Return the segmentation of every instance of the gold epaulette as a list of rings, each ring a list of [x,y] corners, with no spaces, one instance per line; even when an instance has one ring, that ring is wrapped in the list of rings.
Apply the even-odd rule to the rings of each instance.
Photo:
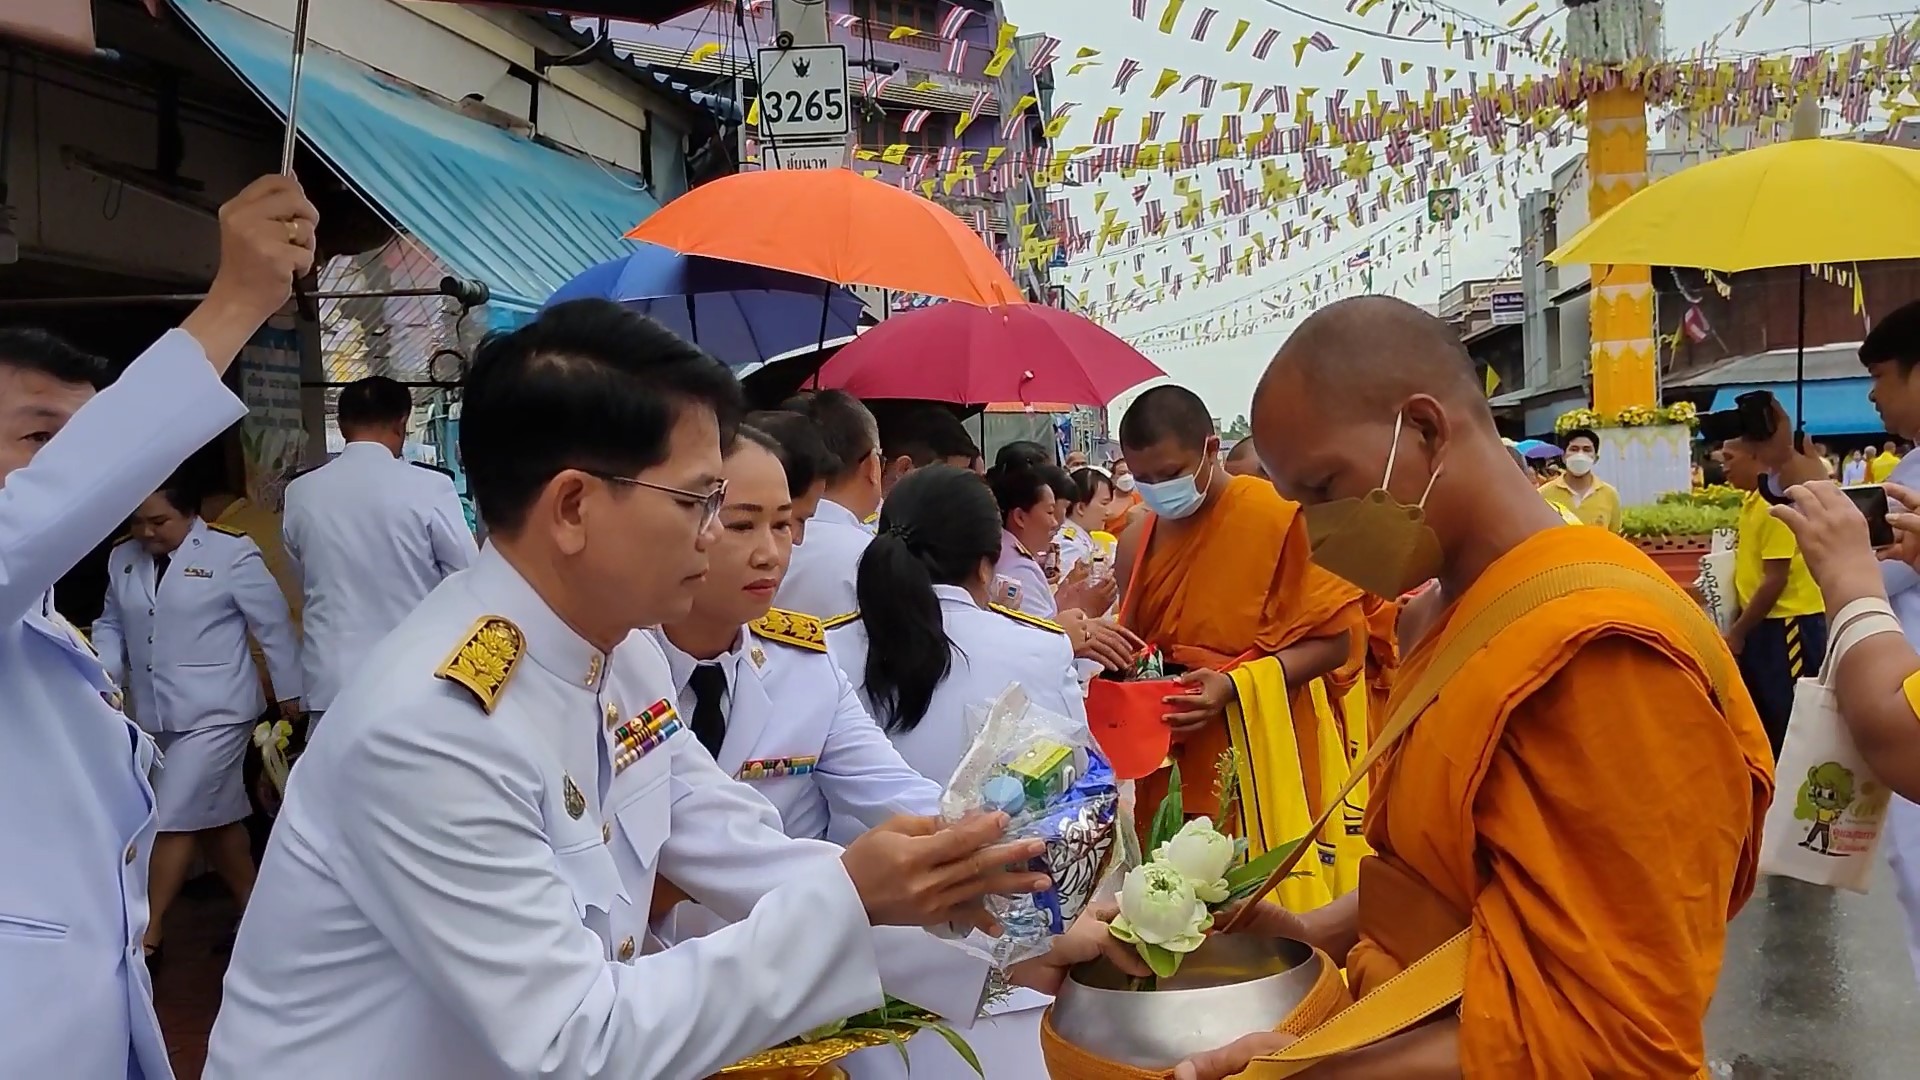
[[[989,604],[991,610],[1022,623],[1062,635],[1067,633],[1066,629],[1054,621],[1030,614],[1021,610],[997,604]]]
[[[110,542],[110,548],[115,548],[135,538],[131,532],[127,532],[113,538]]]
[[[437,677],[459,684],[471,692],[486,713],[493,711],[524,649],[525,641],[521,630],[511,621],[499,616],[484,616],[476,622],[468,635],[435,672]]]
[[[876,511],[861,519],[861,524],[871,526],[876,524],[880,515],[879,511]]]
[[[822,629],[828,631],[861,620],[861,613],[858,609],[844,614],[834,616],[821,621]]]
[[[774,608],[750,626],[762,638],[817,652],[826,652],[825,629],[820,620],[802,613]]]
[[[236,537],[244,537],[247,535],[244,531],[227,525],[216,523],[207,523],[207,528],[213,531]]]

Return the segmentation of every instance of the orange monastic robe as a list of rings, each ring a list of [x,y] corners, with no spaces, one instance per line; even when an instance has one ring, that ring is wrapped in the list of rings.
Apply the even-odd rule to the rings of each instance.
[[[1461,1060],[1465,1075],[1491,1077],[1684,1077],[1704,1074],[1703,1022],[1721,965],[1726,925],[1753,891],[1762,822],[1772,791],[1770,748],[1752,704],[1736,675],[1717,701],[1707,664],[1731,673],[1734,661],[1713,635],[1714,656],[1702,657],[1675,614],[1650,598],[1616,588],[1595,588],[1527,610],[1470,659],[1414,724],[1376,778],[1366,831],[1375,852],[1360,868],[1360,943],[1348,959],[1355,993],[1367,992],[1463,927],[1473,929],[1461,1016]],[[1606,530],[1563,528],[1537,534],[1487,568],[1403,662],[1395,698],[1406,692],[1474,617],[1521,581],[1549,566],[1598,562],[1633,567],[1665,580],[1644,554]]]
[[[1177,535],[1160,535],[1160,523],[1150,515],[1142,525],[1122,607],[1122,621],[1181,668],[1227,669],[1244,660],[1273,655],[1304,640],[1353,632],[1352,659],[1324,682],[1323,699],[1338,704],[1359,676],[1365,641],[1360,591],[1312,564],[1299,506],[1281,496],[1267,479],[1232,476],[1216,501],[1185,523]],[[1231,742],[1223,725],[1202,731],[1173,751],[1181,772],[1188,814],[1218,814],[1212,789],[1218,760]],[[1328,790],[1322,784],[1320,731],[1309,682],[1293,693],[1292,718],[1310,811],[1317,813]],[[1143,820],[1149,819],[1166,794],[1167,771],[1140,782],[1137,806]]]
[[[1384,599],[1368,594],[1363,598],[1363,613],[1366,625],[1367,637],[1364,672],[1367,684],[1368,715],[1369,733],[1375,732],[1387,721],[1386,708],[1399,666],[1399,653],[1397,643],[1398,617],[1401,609],[1398,600]]]

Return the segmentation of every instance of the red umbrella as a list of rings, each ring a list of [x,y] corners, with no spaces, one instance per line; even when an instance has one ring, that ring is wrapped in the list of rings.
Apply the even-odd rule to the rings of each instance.
[[[959,303],[946,303],[891,317],[842,348],[820,371],[820,386],[844,390],[860,398],[908,398],[966,404],[988,402],[1062,402],[1077,405],[1106,405],[1124,391],[1166,374],[1139,352],[1091,320],[1057,308],[1030,303],[985,308]]]

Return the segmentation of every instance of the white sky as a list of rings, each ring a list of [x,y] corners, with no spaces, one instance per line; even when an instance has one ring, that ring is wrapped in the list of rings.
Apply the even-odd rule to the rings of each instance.
[[[1182,115],[1202,111],[1201,137],[1220,135],[1220,117],[1237,105],[1237,94],[1219,93],[1211,110],[1200,109],[1198,91],[1183,95],[1178,84],[1156,102],[1150,97],[1162,68],[1263,86],[1349,88],[1349,100],[1374,87],[1391,99],[1378,60],[1383,56],[1417,65],[1395,81],[1419,97],[1426,88],[1426,66],[1460,69],[1454,85],[1465,85],[1467,71],[1493,72],[1492,58],[1479,55],[1470,64],[1438,42],[1442,25],[1437,21],[1418,36],[1433,43],[1384,38],[1394,0],[1383,0],[1363,18],[1348,11],[1348,0],[1187,0],[1173,35],[1161,35],[1156,26],[1168,0],[1149,0],[1147,21],[1133,20],[1130,0],[1002,0],[1007,17],[1024,33],[1045,32],[1063,40],[1056,65],[1055,104],[1080,103],[1058,146],[1091,142],[1093,125],[1114,104],[1125,110],[1115,127],[1116,142],[1134,142],[1148,110],[1166,111],[1159,140],[1178,139]],[[1753,18],[1740,38],[1732,35],[1733,21],[1760,0],[1668,0],[1666,30],[1669,54],[1692,53],[1720,33],[1718,56],[1805,50],[1810,35],[1820,45],[1880,36],[1890,29],[1882,13],[1920,14],[1918,0],[1776,0],[1770,15]],[[1233,276],[1115,320],[1110,328],[1124,336],[1213,314],[1226,302],[1257,296],[1273,297],[1334,255],[1355,249],[1390,221],[1403,221],[1412,211],[1396,206],[1368,230],[1345,229],[1331,240],[1245,276]],[[1256,334],[1217,344],[1148,352],[1174,379],[1198,392],[1224,422],[1246,411],[1254,382],[1293,324],[1276,320]],[[1180,273],[1191,265],[1177,240],[1077,258],[1064,282],[1072,289],[1089,288],[1091,300],[1104,299],[1106,281],[1118,281],[1121,296],[1133,287],[1133,254],[1147,252],[1143,273],[1157,285],[1162,264]],[[1520,242],[1516,199],[1510,198],[1490,227],[1458,228],[1452,252],[1455,282],[1517,270],[1512,248]],[[1417,303],[1433,303],[1441,290],[1433,236],[1421,251],[1383,261],[1375,248],[1375,286]],[[1092,192],[1104,187],[1121,220],[1137,217],[1131,191],[1145,179],[1114,179],[1074,192],[1075,213],[1084,229],[1097,225]],[[1413,0],[1413,11],[1446,6],[1500,29],[1528,0]],[[1525,164],[1522,178],[1509,187],[1519,193],[1545,188],[1552,170],[1578,148],[1547,152],[1544,170],[1535,168],[1532,151],[1509,150],[1508,169]],[[1296,69],[1293,42],[1323,30],[1337,46],[1323,55],[1310,49]],[[1111,89],[1116,67],[1128,56],[1143,66],[1124,95]],[[1205,44],[1189,40],[1190,29],[1203,6],[1219,9]],[[1098,65],[1069,78],[1066,72],[1080,46],[1102,50]],[[1252,46],[1267,25],[1282,31],[1266,62],[1252,58]],[[1178,206],[1168,175],[1154,177],[1152,194],[1169,214]],[[1237,18],[1249,19],[1254,27],[1232,55],[1223,48]],[[1210,197],[1217,191],[1216,165],[1188,172]],[[1434,273],[1409,289],[1400,278],[1428,259]],[[1219,241],[1197,231],[1195,252],[1216,258]],[[1312,203],[1343,210],[1350,184]],[[1253,214],[1254,228],[1273,236],[1282,218]],[[1402,14],[1394,38],[1405,39],[1418,14]],[[1519,77],[1536,68],[1516,54],[1507,68]],[[1342,72],[1356,50],[1367,55],[1349,78]],[[1097,268],[1087,285],[1079,285],[1081,265]],[[1109,278],[1103,268],[1118,257],[1122,273]],[[1245,170],[1247,185],[1259,187],[1257,166]],[[1298,179],[1298,158],[1282,161]],[[1229,229],[1236,252],[1248,244]],[[1565,18],[1552,18],[1556,39]],[[1129,398],[1115,402],[1115,421]],[[1459,185],[1472,194],[1478,180]],[[1493,165],[1483,152],[1483,174]],[[1260,125],[1249,115],[1248,133]],[[1545,0],[1542,12],[1560,6]]]

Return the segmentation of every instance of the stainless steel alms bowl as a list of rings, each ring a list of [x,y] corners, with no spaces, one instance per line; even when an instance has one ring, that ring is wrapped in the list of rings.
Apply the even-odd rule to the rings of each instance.
[[[1210,936],[1200,949],[1187,956],[1178,973],[1151,992],[1128,991],[1129,977],[1104,959],[1075,968],[1055,1000],[1050,1021],[1058,1037],[1110,1061],[1148,1070],[1167,1070],[1197,1053],[1221,1047],[1248,1034],[1276,1029],[1308,995],[1320,974],[1309,946],[1295,941],[1240,934]]]

